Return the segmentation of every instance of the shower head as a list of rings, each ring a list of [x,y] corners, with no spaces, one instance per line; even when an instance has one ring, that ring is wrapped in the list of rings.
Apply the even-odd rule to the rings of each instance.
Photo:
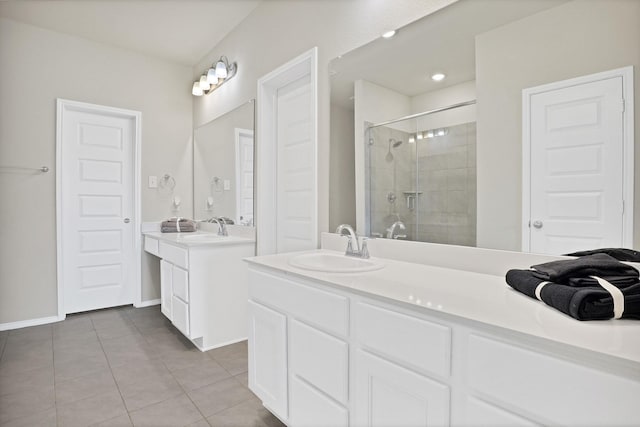
[[[392,144],[393,148],[396,148],[400,146],[403,142],[402,140],[395,140],[394,138],[390,138],[389,141],[390,144]]]

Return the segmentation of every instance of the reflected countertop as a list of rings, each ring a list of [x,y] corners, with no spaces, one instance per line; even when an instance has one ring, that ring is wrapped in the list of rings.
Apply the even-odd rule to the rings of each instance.
[[[186,247],[195,247],[212,246],[227,245],[248,244],[252,244],[256,241],[253,237],[233,235],[225,236],[219,236],[215,233],[206,231],[184,232],[178,233],[164,233],[155,231],[153,232],[144,232],[143,235],[166,242]]]
[[[600,321],[578,321],[540,302],[517,292],[506,284],[505,277],[387,259],[376,259],[384,264],[384,268],[374,271],[354,273],[328,273],[297,268],[290,265],[289,260],[302,252],[253,257],[246,260],[253,266],[275,270],[290,275],[312,280],[330,286],[368,296],[378,297],[388,302],[423,311],[427,314],[444,314],[489,325],[572,346],[640,363],[640,321],[627,319]],[[342,253],[323,249],[310,252]]]

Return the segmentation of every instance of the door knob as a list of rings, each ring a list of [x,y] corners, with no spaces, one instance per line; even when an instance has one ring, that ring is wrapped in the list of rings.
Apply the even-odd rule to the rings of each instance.
[[[129,223],[130,222],[130,218],[124,218],[124,223]]]
[[[538,229],[542,228],[543,226],[543,222],[539,220],[537,220],[533,222],[533,226]]]

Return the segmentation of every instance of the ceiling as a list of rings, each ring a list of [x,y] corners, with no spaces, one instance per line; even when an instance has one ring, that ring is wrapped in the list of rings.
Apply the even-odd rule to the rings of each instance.
[[[567,0],[462,0],[401,28],[392,39],[379,38],[332,61],[330,67],[332,76],[331,103],[353,109],[353,84],[354,80],[363,79],[410,97],[475,79],[475,36],[506,24],[560,4]],[[446,73],[445,81],[435,82],[429,77],[436,72]]]
[[[260,0],[203,0],[199,1],[181,0],[148,1],[132,0],[77,0],[43,1],[9,0],[0,2],[0,16],[35,26],[84,38],[189,66],[194,66],[235,27],[260,4]]]

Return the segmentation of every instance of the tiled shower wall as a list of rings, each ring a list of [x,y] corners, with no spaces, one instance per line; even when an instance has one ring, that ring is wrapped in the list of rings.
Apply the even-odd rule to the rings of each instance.
[[[369,141],[373,141],[373,145],[368,145],[370,152],[369,162],[370,176],[369,206],[371,234],[384,236],[388,227],[397,220],[403,221],[407,228],[407,238],[411,240],[472,246],[476,245],[476,126],[474,122],[449,127],[446,135],[418,140],[413,145],[407,142],[413,133],[387,127],[379,127],[369,130]],[[397,140],[403,140],[403,144],[396,148],[391,148],[393,159],[388,157],[390,138]],[[412,209],[407,200],[405,193],[418,192],[417,199]],[[389,202],[389,193],[395,194],[395,202]]]

